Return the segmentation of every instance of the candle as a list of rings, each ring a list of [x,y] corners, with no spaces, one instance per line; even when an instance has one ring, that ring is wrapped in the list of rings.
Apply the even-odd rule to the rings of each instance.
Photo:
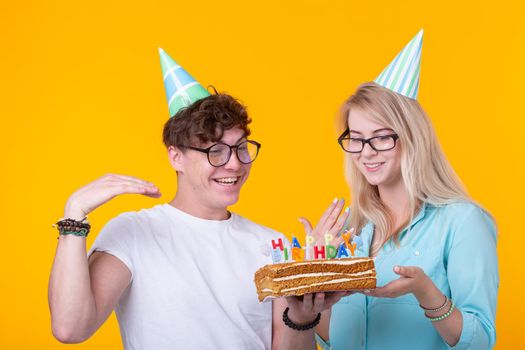
[[[325,245],[329,245],[329,244],[333,239],[333,235],[329,233],[326,233],[324,236],[325,241]]]
[[[350,257],[349,256],[348,252],[345,246],[345,243],[342,242],[339,247],[337,255],[337,259],[338,258]]]
[[[336,257],[337,255],[337,249],[332,245],[326,245],[326,258],[328,259],[332,259]]]
[[[303,261],[304,259],[304,250],[300,248],[293,247],[292,249],[291,247],[292,253],[292,257],[294,261]]]
[[[348,230],[344,230],[346,231],[342,234],[342,237],[346,246],[347,249],[349,249],[350,243],[351,234]]]
[[[283,242],[281,238],[280,237],[277,241],[273,240],[272,241],[272,248],[275,249],[279,248],[282,251],[284,247],[283,244]]]
[[[271,254],[272,258],[272,262],[275,263],[273,264],[281,262],[282,254],[281,256],[281,251],[278,249],[273,249]]]
[[[313,236],[309,235],[307,235],[306,238],[305,258],[305,260],[311,260],[313,259],[312,254],[312,245],[314,244],[315,240]]]
[[[352,242],[349,247],[350,253],[351,251],[351,256],[353,257],[355,255],[356,243],[354,242]]]
[[[292,236],[292,248],[297,248],[301,249],[302,248],[300,244],[295,236]]]

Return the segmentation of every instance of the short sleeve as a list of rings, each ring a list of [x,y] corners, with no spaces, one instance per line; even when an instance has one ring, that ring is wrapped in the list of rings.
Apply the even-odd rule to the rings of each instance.
[[[136,243],[136,235],[137,225],[133,225],[133,219],[129,213],[124,213],[110,220],[101,230],[88,252],[88,258],[95,251],[107,253],[114,256],[124,263],[131,273],[131,280],[133,280],[134,272],[133,259]]]
[[[496,228],[494,222],[483,210],[473,205],[468,205],[457,219],[458,224],[454,227],[452,235],[447,244],[446,260],[447,274],[451,292],[451,297],[463,317],[463,326],[460,339],[456,345],[448,348],[453,349],[488,349],[494,346],[496,337],[495,326],[495,319],[497,296],[499,284],[499,277],[496,247]]]

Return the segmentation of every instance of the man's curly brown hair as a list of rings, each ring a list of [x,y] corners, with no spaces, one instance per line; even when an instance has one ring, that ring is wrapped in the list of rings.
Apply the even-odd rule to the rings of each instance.
[[[251,122],[245,106],[235,98],[225,93],[217,93],[197,101],[187,107],[180,110],[171,118],[165,123],[163,133],[163,141],[166,147],[182,145],[188,145],[199,146],[211,142],[217,142],[223,137],[224,131],[237,127],[244,131],[246,136],[250,135],[250,130],[248,126]]]

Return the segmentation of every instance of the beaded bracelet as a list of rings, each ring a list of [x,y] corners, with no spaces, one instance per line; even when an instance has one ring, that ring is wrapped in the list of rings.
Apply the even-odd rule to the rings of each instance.
[[[300,331],[305,331],[310,329],[318,325],[320,321],[321,315],[321,313],[318,313],[317,317],[310,323],[303,325],[298,325],[296,324],[288,318],[288,315],[289,307],[288,307],[284,310],[283,315],[283,321],[287,327]]]
[[[425,312],[425,316],[432,322],[440,321],[450,316],[452,313],[455,307],[454,302],[451,300],[450,299],[451,304],[449,310],[444,314],[438,317],[429,317]]]
[[[419,304],[420,307],[427,312],[437,312],[445,308],[449,299],[448,298],[445,294],[445,300],[443,304],[439,307],[434,309],[427,308]]]
[[[61,219],[52,226],[57,227],[60,235],[74,235],[80,237],[86,237],[89,233],[91,227],[88,221],[87,222],[87,215],[84,219],[80,220],[71,219],[69,218]]]

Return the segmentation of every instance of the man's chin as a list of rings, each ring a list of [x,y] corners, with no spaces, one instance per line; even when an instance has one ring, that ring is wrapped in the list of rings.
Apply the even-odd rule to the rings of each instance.
[[[233,205],[237,203],[239,199],[239,194],[237,193],[238,194],[234,194],[226,195],[223,194],[218,198],[216,203],[220,206],[226,208]]]
[[[226,207],[232,206],[236,204],[239,200],[239,196],[236,196],[236,197],[230,200],[226,201]]]

